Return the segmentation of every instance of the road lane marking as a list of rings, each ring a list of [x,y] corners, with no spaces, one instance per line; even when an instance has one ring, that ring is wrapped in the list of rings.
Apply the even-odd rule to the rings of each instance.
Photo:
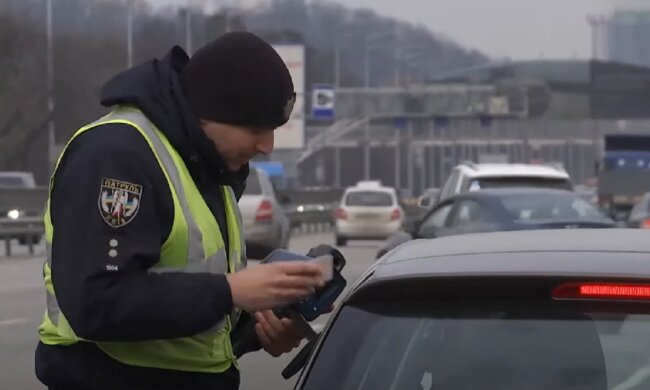
[[[24,318],[17,318],[13,319],[5,320],[0,321],[0,327],[5,327],[9,326],[22,324],[30,322],[30,319]]]

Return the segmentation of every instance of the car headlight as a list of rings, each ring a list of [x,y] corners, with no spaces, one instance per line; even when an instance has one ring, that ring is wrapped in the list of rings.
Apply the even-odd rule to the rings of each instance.
[[[20,216],[20,212],[21,211],[13,209],[15,210],[11,210],[7,213],[7,217],[14,220],[19,218]]]

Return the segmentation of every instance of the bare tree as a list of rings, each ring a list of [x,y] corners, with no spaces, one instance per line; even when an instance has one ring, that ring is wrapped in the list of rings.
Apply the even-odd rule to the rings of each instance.
[[[34,140],[46,130],[44,124],[47,119],[45,102],[46,92],[44,76],[45,65],[43,55],[34,50],[34,44],[43,41],[42,33],[29,28],[29,23],[24,23],[3,8],[0,12],[0,47],[3,51],[3,55],[0,60],[0,169],[23,169],[25,160],[23,157]]]

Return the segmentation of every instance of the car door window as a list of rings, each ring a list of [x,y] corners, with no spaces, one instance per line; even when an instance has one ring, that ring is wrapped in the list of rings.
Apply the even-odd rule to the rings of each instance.
[[[635,205],[630,214],[629,220],[634,221],[639,221],[647,217],[650,213],[650,196],[645,195],[640,202]]]
[[[425,238],[435,236],[436,232],[437,231],[446,227],[448,218],[453,207],[453,203],[449,203],[439,208],[435,211],[430,214],[422,223],[418,231],[418,235]]]
[[[457,208],[451,222],[451,227],[454,228],[487,222],[487,212],[481,205],[481,204],[473,200],[463,200],[457,204]]]
[[[441,193],[441,200],[443,200],[449,198],[449,197],[454,195],[457,186],[458,180],[460,176],[460,172],[458,170],[454,170],[448,179]]]

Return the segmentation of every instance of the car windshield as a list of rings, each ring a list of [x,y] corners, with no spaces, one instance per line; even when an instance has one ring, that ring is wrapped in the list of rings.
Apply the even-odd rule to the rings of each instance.
[[[389,207],[393,205],[393,199],[391,195],[386,192],[374,191],[354,191],[347,194],[345,204],[348,206],[355,206],[378,207]]]
[[[244,195],[262,195],[262,190],[258,173],[255,169],[251,169],[250,173],[247,179],[246,186],[244,193]]]
[[[608,219],[589,203],[580,197],[572,193],[565,194],[531,194],[507,195],[500,198],[501,203],[510,214],[516,222],[570,221],[608,221]]]
[[[417,308],[403,305],[380,309],[372,306],[344,308],[330,331],[306,379],[303,390],[398,390],[407,389],[440,390],[480,389],[484,390],[615,389],[650,389],[650,315],[585,311],[566,305],[561,306],[540,303],[532,305],[483,302],[479,304],[465,303],[451,305],[433,304]]]
[[[503,188],[510,188],[519,187],[530,188],[541,188],[558,189],[571,190],[572,188],[570,181],[563,179],[557,179],[537,177],[488,177],[484,178],[480,178],[470,181],[469,188],[474,191],[482,189]]]
[[[647,194],[635,205],[630,213],[629,220],[640,220],[646,218],[650,215],[650,195]]]
[[[0,177],[0,188],[21,188],[26,187],[26,183],[25,182],[22,178],[18,177],[8,176],[4,176],[6,177]]]

